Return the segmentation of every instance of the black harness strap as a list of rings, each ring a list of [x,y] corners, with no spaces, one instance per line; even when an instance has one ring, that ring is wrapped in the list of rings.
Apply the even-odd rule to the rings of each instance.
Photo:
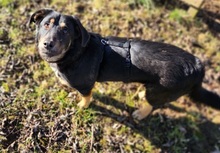
[[[130,44],[131,40],[128,39],[127,41],[123,42],[115,42],[103,39],[101,39],[101,43],[105,46],[107,45],[112,46],[123,48],[126,52],[125,65],[127,73],[127,81],[131,80],[130,79],[131,71],[131,61],[130,48],[131,48]]]

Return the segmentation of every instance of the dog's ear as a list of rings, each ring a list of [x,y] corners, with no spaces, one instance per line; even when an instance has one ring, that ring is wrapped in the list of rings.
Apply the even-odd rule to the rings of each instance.
[[[81,37],[82,41],[81,39],[82,42],[81,43],[82,47],[86,47],[86,46],[90,39],[90,35],[86,29],[84,28],[79,19],[75,16],[73,16],[73,18],[76,23],[78,27],[79,32],[80,32]]]
[[[27,24],[28,28],[33,21],[36,25],[39,25],[41,21],[42,21],[45,16],[54,11],[51,9],[41,9],[32,14],[30,18],[28,23]]]

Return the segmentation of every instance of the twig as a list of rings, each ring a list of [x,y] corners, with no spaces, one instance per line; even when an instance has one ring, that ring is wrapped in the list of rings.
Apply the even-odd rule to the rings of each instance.
[[[94,128],[93,124],[91,128],[92,132],[91,139],[90,149],[89,153],[93,153],[92,152],[94,141]]]
[[[141,89],[142,89],[143,85],[140,85],[137,90],[133,95],[131,98],[132,101],[136,96],[137,96]]]

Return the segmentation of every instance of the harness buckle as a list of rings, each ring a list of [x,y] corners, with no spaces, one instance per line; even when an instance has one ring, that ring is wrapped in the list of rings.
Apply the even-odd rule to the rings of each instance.
[[[101,38],[101,43],[104,45],[108,44],[106,40],[102,39]]]

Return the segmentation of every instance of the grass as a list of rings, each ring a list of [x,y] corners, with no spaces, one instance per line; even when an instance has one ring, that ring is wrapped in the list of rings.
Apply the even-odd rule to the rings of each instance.
[[[90,108],[83,110],[78,109],[76,105],[80,100],[80,94],[75,90],[64,87],[60,84],[47,63],[41,60],[37,52],[34,42],[34,31],[30,31],[24,27],[31,14],[36,10],[43,7],[51,7],[68,14],[75,14],[79,16],[85,27],[91,31],[100,33],[105,36],[110,35],[115,35],[125,37],[137,37],[170,43],[186,49],[202,58],[203,62],[209,60],[211,64],[205,65],[210,71],[207,75],[209,84],[205,84],[216,90],[219,88],[219,82],[213,78],[218,77],[218,71],[220,66],[218,52],[220,44],[217,37],[213,34],[203,22],[198,20],[186,20],[184,11],[179,8],[173,10],[169,10],[164,7],[154,7],[154,11],[149,11],[145,5],[151,6],[151,1],[132,1],[132,3],[138,3],[138,6],[132,6],[130,1],[116,1],[96,0],[75,2],[69,1],[62,1],[52,0],[51,2],[43,1],[37,5],[30,1],[24,1],[12,0],[8,1],[0,0],[1,8],[5,10],[0,12],[0,22],[2,26],[0,30],[0,40],[8,38],[9,43],[1,43],[0,48],[0,147],[1,152],[110,152],[147,152],[151,153],[164,152],[206,152],[219,151],[220,142],[219,128],[220,124],[216,118],[220,118],[220,113],[210,108],[193,104],[186,98],[165,106],[156,110],[146,119],[140,122],[132,120],[131,115],[135,108],[141,105],[144,100],[139,94],[143,91],[143,87],[135,83],[131,84],[115,83],[97,83],[93,91],[94,100]],[[202,48],[193,46],[192,40],[202,46]]]
[[[181,22],[186,15],[187,17],[187,15],[186,11],[185,11],[181,9],[176,9],[178,8],[175,9],[169,13],[171,14],[169,15],[170,19],[172,19],[176,21]]]
[[[142,6],[149,10],[154,8],[155,7],[154,2],[153,0],[129,0],[131,4]]]

